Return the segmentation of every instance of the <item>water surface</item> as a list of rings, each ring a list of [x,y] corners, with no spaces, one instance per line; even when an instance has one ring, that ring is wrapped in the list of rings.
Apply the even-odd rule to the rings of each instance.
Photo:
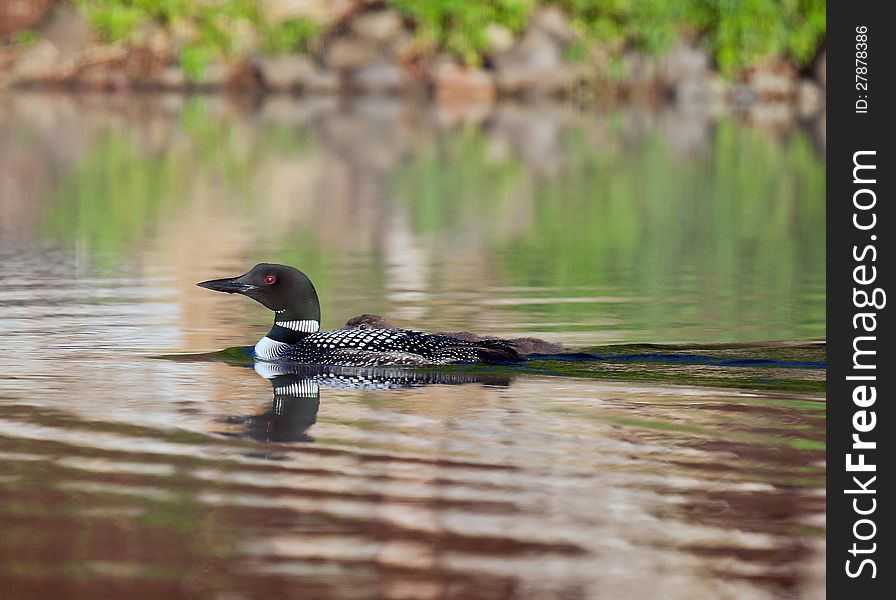
[[[0,100],[0,326],[7,349],[0,357],[0,587],[12,597],[36,594],[145,597],[512,598],[804,598],[822,594],[824,555],[824,346],[824,234],[824,170],[818,142],[806,130],[768,131],[739,122],[665,110],[582,113],[563,107],[504,106],[474,118],[394,101],[296,101],[282,97],[250,106],[213,98],[98,98],[14,94]],[[237,356],[194,356],[252,342],[265,332],[270,314],[247,299],[208,293],[194,282],[243,272],[259,261],[285,262],[307,271],[319,290],[326,329],[362,312],[380,313],[399,326],[543,338],[570,348],[577,356],[541,357],[520,367],[396,371],[258,373]]]

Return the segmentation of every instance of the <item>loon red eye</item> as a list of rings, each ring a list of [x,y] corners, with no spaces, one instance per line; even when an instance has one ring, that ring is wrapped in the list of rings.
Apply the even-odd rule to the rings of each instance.
[[[276,279],[276,277],[272,275],[268,275],[264,277],[264,283],[268,285],[271,285],[275,283]]]

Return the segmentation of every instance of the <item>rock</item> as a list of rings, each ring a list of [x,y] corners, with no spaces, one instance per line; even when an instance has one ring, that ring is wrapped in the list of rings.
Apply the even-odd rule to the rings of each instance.
[[[522,38],[509,59],[511,63],[515,63],[533,72],[545,72],[558,66],[562,61],[562,47],[551,35],[538,30],[529,30]]]
[[[53,4],[53,0],[4,0],[0,5],[0,36],[4,36],[29,29],[39,23]]]
[[[725,112],[726,106],[733,96],[733,86],[731,82],[716,73],[712,73],[706,78],[705,82],[710,104],[709,108],[711,112],[718,115]]]
[[[452,63],[439,65],[434,76],[436,101],[440,104],[466,103],[485,104],[490,104],[494,102],[496,95],[496,85],[490,73],[481,69],[464,68]]]
[[[655,82],[663,92],[671,95],[680,110],[688,111],[692,110],[705,111],[709,106],[722,100],[727,91],[710,69],[710,60],[707,53],[682,41],[677,44],[653,63],[655,67]],[[636,84],[650,84],[647,78],[651,72],[651,57],[627,52],[624,56],[623,65],[625,69],[624,73],[630,80],[633,76]],[[635,75],[638,70],[643,71],[642,79],[638,79]]]
[[[86,48],[90,40],[90,30],[88,22],[82,13],[69,3],[57,3],[49,13],[40,28],[39,37],[54,44],[60,52],[65,53],[77,52]]]
[[[231,91],[237,92],[251,90],[259,90],[262,86],[257,69],[253,68],[249,60],[241,60],[229,65],[224,85]]]
[[[356,3],[356,0],[260,0],[260,9],[266,21],[276,25],[291,19],[303,18],[322,25],[327,25],[337,20],[343,15],[351,11]]]
[[[340,71],[355,69],[369,63],[379,55],[378,51],[367,42],[355,36],[342,36],[335,39],[327,45],[324,54],[324,62],[330,68]]]
[[[654,85],[658,79],[658,69],[656,61],[651,56],[644,52],[636,50],[628,50],[623,55],[621,61],[622,71],[622,80],[625,84],[637,87],[649,87]]]
[[[824,92],[820,85],[811,79],[801,79],[797,86],[797,111],[800,117],[804,119],[809,119],[821,112],[824,102]]]
[[[407,77],[403,70],[392,62],[383,61],[362,66],[351,73],[349,79],[350,87],[355,90],[368,93],[383,94],[397,91],[404,87],[407,82]]]
[[[750,86],[758,97],[762,99],[774,99],[790,97],[794,91],[794,83],[791,77],[766,71],[762,71],[755,74],[750,80]]]
[[[757,67],[750,72],[747,79],[747,83],[758,98],[764,101],[790,99],[796,96],[796,88],[795,73],[792,66],[781,62]]]
[[[498,24],[490,23],[486,28],[485,34],[487,40],[488,50],[490,54],[499,54],[508,51],[513,45],[515,40],[513,32],[508,28]]]
[[[322,69],[306,57],[297,55],[281,55],[274,57],[263,57],[253,59],[250,64],[254,70],[257,85],[270,92],[283,93],[292,92],[315,93],[330,93],[338,91],[340,87],[340,79],[334,72]]]
[[[183,89],[188,86],[188,81],[182,69],[176,65],[169,65],[160,71],[155,77],[155,83],[159,86],[166,89]]]
[[[100,90],[119,92],[126,92],[131,90],[131,80],[140,78],[143,64],[142,58],[144,53],[138,48],[131,51],[123,45],[112,44],[100,46],[92,46],[71,58],[72,67],[62,80],[79,87],[85,87]]]
[[[735,104],[742,108],[747,107],[756,101],[756,93],[745,83],[739,83],[734,85],[730,95]]]
[[[420,48],[416,39],[409,31],[402,29],[394,38],[390,40],[387,50],[390,58],[403,65],[414,60],[420,53]]]
[[[361,38],[382,44],[389,44],[395,41],[403,31],[403,19],[395,10],[387,9],[363,12],[353,17],[350,23],[351,30]]]
[[[713,89],[708,78],[703,77],[682,79],[673,87],[673,95],[676,103],[681,106],[699,106],[709,104],[714,98]]]
[[[216,89],[224,87],[227,85],[230,79],[230,68],[224,63],[219,60],[214,60],[207,65],[198,79],[195,83],[200,87]]]
[[[107,90],[112,89],[112,82],[111,71],[104,65],[100,65],[83,70],[78,75],[78,81],[77,83],[79,87],[85,87],[92,90]]]
[[[171,61],[175,57],[174,46],[172,36],[167,29],[156,23],[152,22],[146,22],[138,28],[136,43],[148,50],[157,57],[164,59],[166,63]]]
[[[275,91],[289,91],[302,88],[307,80],[314,75],[316,68],[310,59],[306,56],[290,54],[285,54],[258,58],[252,61],[253,66],[258,70],[261,81],[265,88]]]
[[[583,65],[579,65],[563,63],[554,69],[535,73],[518,70],[506,70],[498,75],[496,82],[499,91],[508,94],[519,94],[538,97],[569,93],[587,78]]]
[[[314,93],[326,94],[330,94],[338,92],[341,86],[340,78],[335,72],[317,68],[303,83],[303,91]]]
[[[232,21],[228,26],[228,31],[230,52],[237,56],[244,56],[248,54],[259,46],[259,34],[254,25],[247,18],[240,18]]]
[[[681,81],[700,79],[708,74],[709,58],[706,53],[700,49],[681,43],[673,47],[670,51],[660,58],[658,68],[658,74],[661,81],[668,89],[674,89]]]
[[[520,39],[507,50],[494,53],[489,57],[495,66],[497,87],[502,93],[542,96],[568,92],[590,77],[587,64],[564,61],[564,50],[578,38],[562,10],[552,5],[533,10],[527,29]]]
[[[63,75],[63,70],[61,64],[62,55],[54,44],[48,41],[40,40],[23,51],[12,69],[11,80],[15,83],[47,82],[60,79]]]
[[[198,38],[200,34],[199,30],[195,23],[188,19],[183,17],[175,17],[167,27],[171,37],[171,42],[176,51],[188,46]]]
[[[557,6],[550,5],[548,6],[542,6],[534,10],[530,18],[530,27],[541,31],[551,36],[556,40],[565,44],[573,43],[578,37],[572,27],[564,11]]]
[[[720,100],[725,100],[731,96],[733,89],[732,83],[718,74],[714,73],[708,77],[708,85],[714,97]]]
[[[522,39],[509,50],[494,57],[497,75],[496,82],[499,89],[503,92],[513,94],[524,92],[549,94],[561,89],[569,84],[568,69],[563,61],[561,44],[549,34],[537,29],[531,29],[524,34]]]

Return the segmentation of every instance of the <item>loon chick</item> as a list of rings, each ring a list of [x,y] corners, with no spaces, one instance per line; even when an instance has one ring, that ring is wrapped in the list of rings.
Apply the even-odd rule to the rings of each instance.
[[[538,338],[532,337],[521,337],[519,338],[507,338],[502,340],[522,356],[538,354],[548,355],[565,353],[566,349],[561,345]],[[364,314],[349,319],[345,324],[344,328],[369,329],[388,329],[393,327],[382,315]],[[499,339],[492,336],[482,336],[469,332],[436,332],[435,335],[442,335],[471,342],[480,342],[486,340],[495,340]]]
[[[237,277],[205,281],[196,285],[216,291],[242,294],[257,301],[276,313],[271,331],[255,345],[255,359],[265,361],[291,361],[300,363],[345,366],[407,365],[429,365],[522,360],[519,354],[503,340],[484,340],[473,342],[442,335],[402,329],[368,329],[346,328],[319,333],[320,308],[317,294],[309,278],[297,269],[283,265],[261,263],[245,274]]]

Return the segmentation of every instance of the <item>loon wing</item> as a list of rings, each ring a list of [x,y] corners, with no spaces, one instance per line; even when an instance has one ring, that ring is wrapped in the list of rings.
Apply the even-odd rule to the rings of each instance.
[[[347,328],[312,334],[306,337],[299,343],[299,347],[310,348],[321,353],[320,361],[327,364],[364,366],[383,365],[411,365],[444,364],[459,362],[501,362],[522,360],[519,354],[507,343],[501,340],[479,340],[472,342],[441,334],[431,334],[414,330],[394,329],[367,329]]]

